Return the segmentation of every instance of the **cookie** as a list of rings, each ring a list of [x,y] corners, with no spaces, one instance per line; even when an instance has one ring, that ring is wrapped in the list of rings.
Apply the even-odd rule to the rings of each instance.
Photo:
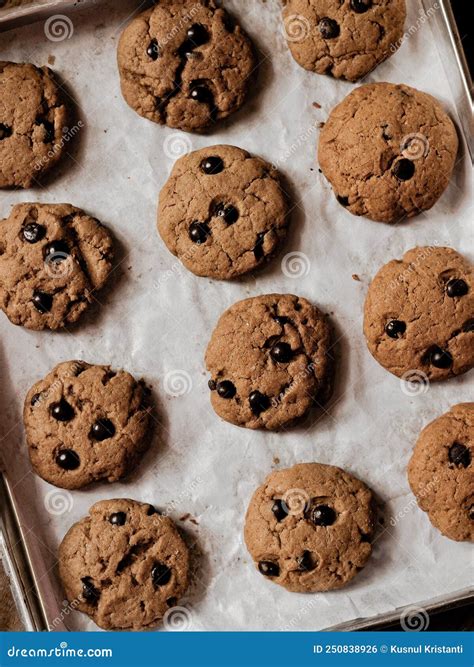
[[[64,151],[63,135],[66,130],[69,115],[62,92],[54,79],[52,71],[46,67],[39,68],[31,64],[0,61],[0,188],[16,186],[26,188],[33,184],[60,159]]]
[[[288,0],[283,10],[284,31],[290,51],[297,63],[307,70],[351,81],[355,81],[366,75],[380,63],[396,51],[402,42],[406,12],[405,0]]]
[[[252,271],[267,261],[275,253],[287,230],[288,222],[288,205],[277,170],[263,160],[233,146],[212,146],[185,155],[176,162],[169,178],[160,194],[158,217],[158,230],[169,251],[179,258],[188,269],[197,275],[221,279],[229,279]]]
[[[437,418],[423,429],[418,439],[408,466],[408,480],[420,508],[427,513],[432,524],[444,535],[453,540],[474,542],[474,416],[474,403],[464,403],[453,406],[450,411]]]
[[[370,352],[381,365],[396,376],[409,380],[419,381],[424,378],[434,381],[441,380],[467,372],[474,364],[474,275],[471,265],[454,249],[442,247],[416,247],[405,253],[402,260],[393,260],[381,268],[371,283],[366,298],[364,312],[364,332]]]
[[[331,394],[333,369],[332,332],[326,316],[305,299],[293,295],[269,294],[239,301],[223,313],[214,330],[206,352],[206,366],[211,375],[209,383],[212,407],[220,417],[233,424],[253,429],[277,430],[305,416],[312,406],[322,406]]]
[[[122,93],[128,105],[140,115],[150,120],[186,131],[201,131],[233,113],[242,106],[246,97],[250,77],[257,65],[250,39],[223,9],[217,8],[213,0],[161,0],[159,4],[135,17],[122,33],[118,48],[118,63]]]
[[[245,518],[244,536],[247,548],[260,574],[290,591],[297,592],[310,592],[325,591],[343,587],[364,567],[371,553],[371,544],[375,523],[374,503],[371,491],[366,485],[350,474],[339,468],[317,463],[302,463],[287,469],[272,472],[252,496]]]
[[[58,364],[49,374],[30,389],[26,397],[24,407],[24,422],[30,459],[35,472],[45,480],[56,486],[69,489],[80,488],[92,482],[102,480],[115,483],[138,465],[148,444],[146,436],[149,424],[150,408],[148,403],[149,391],[142,381],[137,381],[126,370],[113,371],[109,366],[93,365],[80,361],[70,361]]]
[[[48,328],[53,330],[72,325],[94,300],[94,292],[103,287],[112,268],[113,254],[113,243],[110,233],[97,219],[93,218],[80,209],[67,204],[24,203],[13,206],[9,218],[0,221],[0,306],[12,323],[36,330]]]
[[[89,615],[98,626],[107,630],[139,630],[154,627],[161,622],[168,609],[174,607],[187,588],[189,579],[189,556],[188,549],[172,520],[166,516],[162,516],[153,506],[128,499],[115,499],[97,502],[89,509],[89,515],[72,526],[64,537],[59,550],[59,574],[68,600],[75,603],[74,608]]]
[[[431,96],[408,86],[388,83],[376,83],[356,88],[332,110],[320,134],[318,153],[320,168],[330,183],[340,204],[355,215],[361,215],[376,221],[395,223],[429,209],[434,205],[448,185],[453,169],[458,147],[458,141],[455,126],[438,101]]]

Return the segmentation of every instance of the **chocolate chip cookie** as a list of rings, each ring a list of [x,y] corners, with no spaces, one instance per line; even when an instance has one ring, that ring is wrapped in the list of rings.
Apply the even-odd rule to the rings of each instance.
[[[332,332],[326,316],[305,299],[292,295],[270,294],[238,301],[221,316],[213,333],[206,352],[206,366],[211,375],[209,383],[212,407],[221,418],[238,426],[276,430],[285,426],[306,415],[312,406],[322,406],[331,395],[333,371]]]
[[[240,108],[246,97],[250,77],[257,65],[250,39],[222,8],[217,8],[213,0],[161,0],[157,5],[134,18],[121,35],[118,48],[118,62],[122,92],[126,102],[140,115],[153,121],[186,131],[201,131]]]
[[[180,259],[187,268],[197,275],[223,279],[233,278],[251,271],[264,263],[273,255],[286,234],[288,223],[288,205],[277,170],[263,160],[233,146],[212,146],[191,153],[180,158],[174,166],[171,175],[160,194],[158,217],[158,230],[169,250]]]
[[[451,410],[433,421],[423,429],[416,444],[408,466],[408,480],[420,508],[427,513],[432,524],[444,535],[453,540],[474,542],[474,474],[473,470],[474,442],[474,403],[464,403],[453,406]]]
[[[295,60],[305,69],[339,78],[355,81],[364,76],[398,49],[402,41],[406,10],[405,0],[288,0],[283,10],[284,32],[291,52]]]
[[[73,489],[82,487],[94,481],[104,480],[114,482],[121,478],[138,465],[148,444],[147,434],[150,413],[149,400],[149,391],[142,381],[137,381],[126,371],[113,371],[109,366],[93,365],[80,361],[68,361],[58,365],[42,380],[36,383],[27,394],[24,406],[24,421],[30,459],[34,469],[42,478],[58,487]]]
[[[364,316],[364,332],[370,352],[381,365],[395,375],[408,379],[421,373],[432,381],[440,380],[467,372],[474,364],[474,277],[472,268],[468,261],[453,249],[442,247],[416,247],[405,253],[402,260],[393,260],[381,268],[370,285],[365,303]]]
[[[288,469],[272,472],[253,495],[246,514],[244,536],[247,548],[260,574],[290,591],[299,592],[325,591],[343,587],[364,567],[371,553],[371,544],[375,523],[374,503],[371,491],[366,485],[350,474],[337,467],[315,463],[302,463]]]
[[[93,301],[93,293],[103,287],[112,268],[113,254],[113,243],[110,233],[97,219],[93,218],[80,209],[67,204],[24,203],[13,206],[10,216],[0,222],[0,306],[12,323],[36,330],[48,328],[53,330],[73,324]]]
[[[318,156],[321,169],[332,186],[338,201],[353,214],[365,216],[373,220],[394,223],[417,214],[432,207],[448,185],[453,169],[458,147],[457,134],[453,123],[438,101],[431,96],[408,86],[388,83],[377,83],[358,87],[332,110],[320,134]]]
[[[171,519],[161,515],[153,506],[128,499],[116,499],[97,502],[89,509],[89,515],[71,527],[62,541],[59,551],[59,573],[68,600],[75,603],[75,608],[89,615],[98,626],[107,630],[139,630],[153,627],[159,624],[168,609],[176,606],[178,598],[184,594],[188,585],[189,575],[189,556],[187,547]]]
[[[61,157],[64,151],[63,134],[67,131],[68,113],[64,97],[54,78],[52,71],[46,67],[39,68],[31,64],[0,61],[0,188],[16,186],[26,188],[37,182],[43,173],[52,167]]]

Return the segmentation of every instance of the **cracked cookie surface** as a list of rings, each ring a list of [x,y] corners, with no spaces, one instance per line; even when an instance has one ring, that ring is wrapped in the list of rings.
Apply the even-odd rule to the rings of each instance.
[[[229,279],[249,272],[266,262],[275,252],[286,235],[288,223],[288,203],[282,188],[278,172],[267,162],[239,148],[225,145],[218,145],[195,151],[180,158],[176,163],[167,182],[160,193],[158,217],[158,230],[170,252],[179,258],[188,269],[197,275],[223,279]]]
[[[453,406],[450,411],[437,418],[423,429],[416,444],[408,466],[408,480],[420,508],[427,513],[432,524],[445,536],[456,541],[474,541],[474,473],[473,469],[474,445],[474,403],[464,403]]]
[[[321,407],[328,399],[332,389],[333,369],[332,332],[327,317],[307,300],[293,295],[268,294],[247,299],[236,303],[223,313],[214,330],[206,352],[206,366],[211,375],[209,385],[212,407],[221,418],[236,425],[254,429],[278,430],[305,416],[312,407]]]
[[[187,588],[189,577],[189,558],[188,549],[171,518],[161,515],[153,506],[128,499],[113,499],[98,502],[90,508],[89,515],[72,526],[64,537],[59,550],[59,573],[68,600],[76,604],[75,608],[89,615],[98,626],[107,630],[139,630],[154,627],[160,623],[167,610],[175,606]]]
[[[32,387],[26,396],[23,415],[30,459],[35,472],[50,483],[63,488],[75,489],[100,480],[111,482],[117,481],[138,465],[148,444],[147,434],[149,423],[150,408],[148,402],[149,392],[143,382],[135,380],[128,372],[121,370],[114,371],[109,366],[91,365],[81,361],[68,361],[57,365],[47,376]]]
[[[174,0],[162,0],[159,4],[134,18],[121,35],[118,48],[118,61],[122,93],[127,103],[140,115],[153,121],[186,131],[202,131],[217,121],[226,117],[241,107],[246,97],[250,77],[255,68],[256,62],[251,41],[239,25],[235,24],[224,10],[216,7],[212,0],[187,0],[181,3]]]
[[[364,567],[372,551],[371,541],[375,524],[374,504],[371,490],[362,482],[340,468],[316,463],[302,463],[287,469],[272,472],[253,495],[246,513],[244,535],[247,548],[260,574],[290,591],[299,592],[311,592],[331,590],[344,586]]]
[[[402,39],[406,12],[405,0],[288,0],[283,10],[284,31],[287,38],[289,48],[295,60],[305,69],[322,74],[329,74],[335,77],[355,81],[364,76],[398,49]]]
[[[381,268],[370,284],[364,307],[364,332],[370,352],[381,365],[396,376],[420,381],[425,377],[432,381],[441,380],[467,372],[474,366],[474,275],[472,267],[464,257],[451,248],[426,246],[414,248],[405,253],[402,260],[393,260]]]
[[[46,67],[39,68],[31,64],[0,61],[0,188],[17,186],[28,188],[59,160],[64,150],[61,142],[68,117],[68,113],[63,96],[54,79],[52,71]]]
[[[377,83],[358,87],[332,110],[320,134],[318,156],[321,169],[330,183],[339,202],[351,212],[377,221],[394,223],[415,215],[433,206],[447,187],[453,170],[458,146],[456,128],[436,98],[408,86],[388,83]]]
[[[0,306],[12,323],[36,330],[48,328],[53,330],[73,324],[93,300],[93,292],[103,287],[112,268],[113,244],[109,231],[97,220],[80,209],[67,204],[24,203],[13,206],[9,218],[0,221]]]

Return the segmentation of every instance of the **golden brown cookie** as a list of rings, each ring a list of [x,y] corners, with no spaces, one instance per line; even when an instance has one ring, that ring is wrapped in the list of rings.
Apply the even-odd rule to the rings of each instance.
[[[122,33],[118,48],[118,62],[122,92],[126,101],[138,114],[155,122],[188,131],[200,131],[228,116],[242,106],[246,97],[250,77],[255,69],[256,62],[251,42],[245,32],[229,16],[225,10],[217,7],[212,0],[161,0],[158,4],[135,17]]]
[[[55,486],[71,489],[80,488],[94,481],[114,482],[123,477],[139,464],[148,443],[147,435],[150,411],[148,390],[142,381],[138,381],[125,371],[114,371],[109,366],[91,365],[81,361],[67,361],[59,364],[43,379],[36,383],[28,392],[24,406],[24,421],[30,459],[35,472]]]
[[[305,69],[322,74],[329,74],[334,77],[355,81],[364,76],[397,50],[402,40],[406,11],[405,0],[287,0],[283,10],[284,32],[291,52],[296,61]]]
[[[334,358],[332,347],[332,331],[326,315],[305,299],[293,295],[269,294],[246,299],[235,303],[221,316],[213,333],[206,352],[206,366],[211,375],[209,383],[212,405],[216,413],[225,420],[237,425],[255,429],[277,430],[305,416],[312,407],[321,407],[329,398],[332,388]]]
[[[423,374],[432,381],[441,380],[467,372],[474,366],[474,276],[472,268],[468,261],[453,249],[441,247],[417,247],[406,252],[402,260],[393,260],[381,268],[370,285],[366,299],[364,311],[364,332],[370,352],[379,363],[393,374],[408,380],[414,372]]]
[[[255,492],[251,500],[246,514],[244,534],[246,545],[261,575],[291,591],[300,592],[326,591],[344,586],[363,568],[372,551],[371,543],[375,522],[373,497],[369,488],[359,480],[340,468],[316,463],[302,463],[288,469],[272,472]]]
[[[128,499],[114,499],[97,502],[89,509],[89,515],[71,527],[62,541],[59,551],[59,573],[68,600],[75,603],[74,608],[89,615],[98,626],[107,630],[139,630],[153,627],[159,624],[169,609],[174,607],[187,588],[189,579],[189,556],[187,547],[171,519],[161,515],[153,506]]]
[[[38,181],[61,157],[64,151],[63,133],[67,130],[68,112],[64,97],[54,78],[52,71],[46,67],[39,68],[31,64],[0,61],[0,188],[16,186],[27,188]]]
[[[288,222],[288,206],[278,172],[269,164],[260,158],[251,156],[248,152],[234,146],[220,145],[195,151],[182,157],[177,161],[167,182],[160,193],[158,217],[158,230],[169,250],[180,259],[187,268],[197,275],[223,279],[229,279],[249,272],[266,262],[276,251],[286,233]]]
[[[353,214],[367,217],[373,220],[394,223],[429,209],[435,204],[449,183],[457,154],[458,140],[454,124],[435,98],[408,86],[388,83],[376,83],[358,87],[333,109],[320,134],[318,156],[321,169],[330,183],[339,202]]]
[[[450,411],[437,418],[423,429],[418,439],[408,466],[408,481],[421,509],[426,512],[432,524],[444,535],[456,541],[474,541],[474,473],[473,469],[474,445],[474,403],[464,403],[453,406]]]
[[[0,306],[12,323],[36,330],[48,328],[53,330],[73,325],[93,301],[93,293],[104,285],[112,269],[113,253],[113,243],[110,231],[97,220],[80,209],[67,204],[24,203],[13,206],[9,218],[0,221]]]

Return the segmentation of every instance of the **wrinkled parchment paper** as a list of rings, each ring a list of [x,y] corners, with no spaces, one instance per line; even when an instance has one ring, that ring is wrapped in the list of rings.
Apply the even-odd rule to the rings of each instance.
[[[118,241],[120,262],[109,289],[98,295],[102,305],[71,333],[29,332],[0,317],[3,454],[20,503],[28,538],[48,601],[49,617],[71,629],[96,629],[80,612],[60,612],[64,597],[57,579],[57,547],[67,528],[100,499],[124,496],[152,503],[169,512],[185,533],[194,554],[194,579],[175,626],[198,630],[319,629],[360,617],[369,617],[466,588],[472,579],[472,553],[468,544],[459,544],[442,537],[415,504],[406,480],[405,468],[420,428],[458,402],[472,399],[472,377],[466,376],[442,384],[407,388],[372,360],[362,336],[362,307],[369,280],[380,266],[416,244],[449,245],[473,257],[469,186],[471,167],[462,147],[451,184],[435,208],[396,228],[349,215],[336,201],[315,162],[318,127],[331,108],[354,88],[351,84],[303,71],[291,58],[282,35],[278,0],[229,0],[224,4],[235,13],[257,44],[262,58],[258,83],[247,106],[209,136],[194,136],[152,124],[131,111],[121,97],[115,59],[118,35],[139,2],[110,0],[66,17],[67,37],[56,41],[46,38],[43,22],[0,35],[0,59],[49,64],[66,80],[84,125],[59,176],[30,191],[2,192],[0,215],[7,216],[11,204],[22,201],[69,202],[90,212],[112,228]],[[331,313],[337,334],[340,359],[335,392],[328,414],[318,420],[313,415],[299,428],[276,434],[239,429],[218,419],[210,407],[203,357],[210,334],[221,312],[239,299],[272,291],[298,293]],[[228,284],[193,276],[169,254],[155,231],[156,200],[175,159],[186,150],[227,142],[248,149],[278,166],[287,177],[294,205],[291,235],[281,255],[260,274]],[[287,592],[256,573],[242,540],[243,517],[252,492],[271,470],[306,461],[318,461],[346,468],[374,488],[383,518],[371,561],[349,587],[335,593],[306,595]],[[157,408],[156,436],[140,467],[123,483],[99,485],[70,493],[45,484],[31,472],[21,424],[22,401],[29,387],[60,361],[75,358],[124,368],[153,384]],[[420,22],[421,3],[410,0],[407,26],[418,26],[396,55],[379,67],[367,80],[403,82],[436,95],[455,117],[455,106],[429,22]]]

